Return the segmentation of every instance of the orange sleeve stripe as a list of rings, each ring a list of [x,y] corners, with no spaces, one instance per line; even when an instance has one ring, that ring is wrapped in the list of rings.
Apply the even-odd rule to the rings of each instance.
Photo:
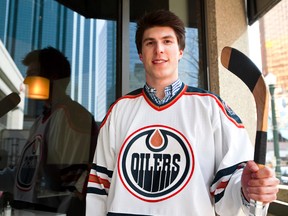
[[[110,188],[110,182],[106,179],[104,179],[98,176],[90,174],[89,177],[89,182],[91,182],[104,185],[105,188]]]
[[[224,182],[222,182],[218,185],[217,189],[221,189],[226,188],[227,184],[228,186],[228,181]]]
[[[225,181],[227,182],[221,182],[216,189],[216,190],[210,192],[211,195],[214,196],[215,192],[220,189],[225,189],[227,186],[229,182],[230,181]]]

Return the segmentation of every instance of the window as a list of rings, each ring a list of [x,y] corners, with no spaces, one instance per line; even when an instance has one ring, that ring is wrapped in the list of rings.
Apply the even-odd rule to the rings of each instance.
[[[268,140],[266,162],[274,168],[276,169],[276,174],[279,179],[281,179],[282,184],[288,184],[287,176],[288,162],[288,153],[287,149],[288,145],[288,111],[287,107],[288,101],[288,66],[287,62],[288,54],[288,30],[287,26],[288,20],[287,18],[288,0],[280,2],[262,17],[259,21],[260,38],[261,46],[262,68],[266,81],[269,86],[271,96],[268,126]]]
[[[130,18],[128,22],[121,20],[118,13],[121,6],[115,0],[84,1],[48,0],[2,0],[0,4],[1,13],[0,18],[0,92],[1,105],[9,107],[15,98],[7,97],[11,92],[15,92],[20,96],[21,102],[13,105],[10,111],[0,110],[0,170],[9,173],[17,173],[15,182],[5,181],[8,185],[3,185],[1,180],[0,191],[4,191],[3,201],[6,206],[8,200],[14,208],[32,209],[42,211],[66,212],[71,211],[78,216],[84,214],[85,206],[82,202],[77,202],[78,196],[85,196],[83,185],[79,188],[79,182],[85,178],[85,170],[89,169],[87,161],[90,161],[95,147],[95,127],[93,118],[97,123],[101,122],[110,106],[119,96],[121,87],[117,80],[127,81],[127,88],[131,91],[144,85],[144,70],[139,60],[134,42],[135,26],[135,20],[146,11],[163,8],[171,10],[184,19],[187,33],[185,54],[180,63],[180,78],[187,84],[200,87],[207,88],[207,84],[205,60],[205,46],[203,22],[203,2],[199,0],[191,1],[174,1],[160,0],[130,1]],[[37,100],[26,97],[29,89],[23,85],[27,69],[30,65],[26,66],[21,62],[28,52],[48,47],[56,48],[66,56],[71,68],[71,76],[49,84],[55,90],[49,93],[51,101]],[[130,27],[128,32],[130,44],[130,49],[125,57],[130,61],[129,71],[121,71],[119,65],[119,50],[123,45],[119,38],[124,34],[118,27],[124,23]],[[55,61],[45,66],[34,65],[37,73],[44,73],[45,68],[61,68],[62,64]],[[61,90],[69,79],[65,92],[67,96],[62,95]],[[24,201],[20,199],[22,191],[27,191]],[[57,115],[53,115],[55,109],[60,110]],[[39,119],[43,112],[46,117]],[[63,205],[70,202],[75,204],[71,205]]]
[[[201,9],[203,2],[201,1],[174,1],[165,1],[160,1],[162,5],[156,9],[169,9],[179,16],[184,22],[186,26],[186,45],[183,57],[180,61],[179,66],[179,78],[188,85],[194,86],[207,89],[207,79],[205,71],[205,54],[203,51],[205,46],[203,38],[204,32],[204,28],[201,28],[203,20],[201,17]],[[129,26],[130,56],[130,90],[143,87],[145,83],[145,73],[142,62],[139,60],[135,42],[136,23],[134,20],[146,11],[153,10],[156,8],[151,5],[144,3],[137,3],[137,5],[131,5],[131,11],[137,11],[138,14],[132,13],[131,16],[131,21]]]
[[[247,11],[248,21],[249,25],[251,25],[260,18],[266,13],[273,7],[282,0],[247,0]]]

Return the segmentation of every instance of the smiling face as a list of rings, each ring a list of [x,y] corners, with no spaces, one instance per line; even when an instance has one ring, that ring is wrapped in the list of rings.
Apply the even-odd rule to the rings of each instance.
[[[154,27],[147,29],[144,33],[142,43],[142,51],[139,55],[141,61],[143,62],[146,73],[146,82],[152,87],[156,87],[160,83],[167,86],[169,85],[178,79],[178,61],[182,58],[183,54],[183,50],[180,50],[178,44],[176,35],[174,31],[171,27]]]

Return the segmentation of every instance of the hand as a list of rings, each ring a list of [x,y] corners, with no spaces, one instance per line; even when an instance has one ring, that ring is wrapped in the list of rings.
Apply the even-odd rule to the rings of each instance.
[[[269,203],[275,200],[276,200],[278,191],[279,191],[278,186],[280,182],[275,176],[275,172],[270,168],[266,166],[262,165],[258,166],[254,161],[248,161],[246,166],[243,171],[241,181],[243,193],[245,197],[248,201],[251,199],[258,201],[263,202],[263,204]]]

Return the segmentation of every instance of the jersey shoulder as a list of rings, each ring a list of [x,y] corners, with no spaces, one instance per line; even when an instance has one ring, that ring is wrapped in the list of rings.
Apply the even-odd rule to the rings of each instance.
[[[188,94],[195,95],[207,96],[212,99],[214,99],[216,103],[219,107],[229,118],[234,119],[234,121],[238,124],[242,125],[242,121],[240,118],[226,102],[218,95],[210,91],[196,87],[188,86],[186,90],[187,95]]]

